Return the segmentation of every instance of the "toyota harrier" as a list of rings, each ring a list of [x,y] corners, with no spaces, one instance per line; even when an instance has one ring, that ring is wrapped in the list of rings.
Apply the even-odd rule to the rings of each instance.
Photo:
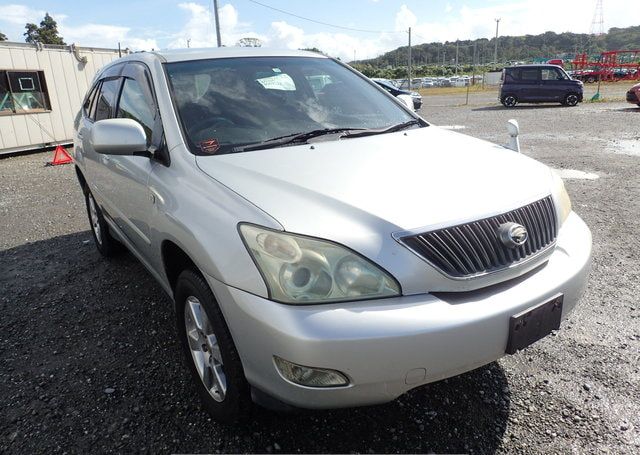
[[[233,420],[247,413],[252,401],[273,407],[336,408],[387,402],[420,385],[462,373],[529,346],[555,329],[577,304],[587,281],[591,252],[591,231],[573,210],[562,181],[547,166],[511,150],[431,125],[374,83],[342,63],[314,52],[237,48],[136,53],[110,63],[98,73],[76,119],[75,163],[97,249],[108,257],[126,245],[174,301],[178,337],[199,395],[209,412],[220,420]]]

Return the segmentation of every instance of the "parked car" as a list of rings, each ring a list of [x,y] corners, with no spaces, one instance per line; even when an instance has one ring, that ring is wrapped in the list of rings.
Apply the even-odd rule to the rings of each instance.
[[[422,97],[419,92],[403,90],[396,87],[389,82],[383,79],[373,78],[372,80],[386,91],[392,95],[396,97],[400,95],[407,95],[411,96],[413,102],[413,106],[415,110],[419,110],[422,105]]]
[[[499,98],[500,102],[507,107],[513,107],[522,102],[529,103],[559,102],[566,106],[574,106],[583,101],[583,82],[572,79],[561,67],[554,65],[542,64],[540,65],[523,65],[515,67],[508,67],[503,70]]]
[[[640,107],[640,83],[631,87],[631,88],[626,94],[626,100],[630,103],[636,104]]]
[[[220,49],[134,53],[108,64],[96,76],[75,121],[75,163],[96,247],[105,257],[115,254],[123,244],[137,257],[173,300],[179,338],[195,387],[207,410],[217,419],[231,421],[247,413],[253,400],[269,407],[335,408],[387,402],[420,385],[465,372],[524,348],[555,330],[576,305],[586,285],[591,253],[591,231],[573,210],[562,180],[545,165],[512,150],[430,125],[367,78],[338,61],[313,52],[228,47]]]

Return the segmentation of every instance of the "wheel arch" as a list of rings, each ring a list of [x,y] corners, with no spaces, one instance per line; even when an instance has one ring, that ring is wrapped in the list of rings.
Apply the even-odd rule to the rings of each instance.
[[[89,191],[88,185],[83,173],[77,165],[75,167],[74,165],[76,175],[79,183],[82,189],[85,194]]]
[[[163,268],[170,287],[174,294],[178,278],[181,272],[186,269],[192,269],[198,273],[203,274],[191,257],[177,244],[170,240],[164,240],[161,245],[161,255]]]

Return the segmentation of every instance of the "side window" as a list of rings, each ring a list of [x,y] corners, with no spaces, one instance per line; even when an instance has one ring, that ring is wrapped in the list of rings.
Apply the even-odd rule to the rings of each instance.
[[[140,123],[145,131],[148,140],[150,141],[154,123],[154,114],[155,110],[145,94],[143,89],[140,84],[136,79],[129,78],[125,78],[118,106],[117,118],[127,118],[132,119]]]
[[[523,81],[537,81],[539,77],[539,70],[537,69],[533,69],[523,68],[522,70],[521,68],[520,79]]]
[[[543,68],[541,71],[541,79],[544,80],[557,80],[561,79],[559,74],[555,68]]]
[[[554,70],[556,74],[557,80],[565,80],[570,79],[566,74],[565,72],[560,70],[561,69],[554,68]]]
[[[120,83],[120,78],[116,78],[103,81],[97,100],[95,112],[95,119],[96,121],[113,117],[115,113],[114,111],[117,93]]]
[[[515,68],[508,68],[504,70],[505,72],[505,79],[503,79],[507,82],[512,82],[520,80],[520,70]]]
[[[91,114],[91,107],[96,96],[96,94],[98,90],[99,83],[96,83],[91,89],[83,105],[83,110],[84,114],[88,117],[91,117],[90,112]]]

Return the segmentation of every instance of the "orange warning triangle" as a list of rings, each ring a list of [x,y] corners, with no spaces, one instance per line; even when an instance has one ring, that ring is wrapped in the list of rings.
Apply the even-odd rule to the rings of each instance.
[[[53,161],[49,164],[54,165],[58,165],[67,164],[73,162],[73,159],[61,145],[57,145],[55,149]]]

